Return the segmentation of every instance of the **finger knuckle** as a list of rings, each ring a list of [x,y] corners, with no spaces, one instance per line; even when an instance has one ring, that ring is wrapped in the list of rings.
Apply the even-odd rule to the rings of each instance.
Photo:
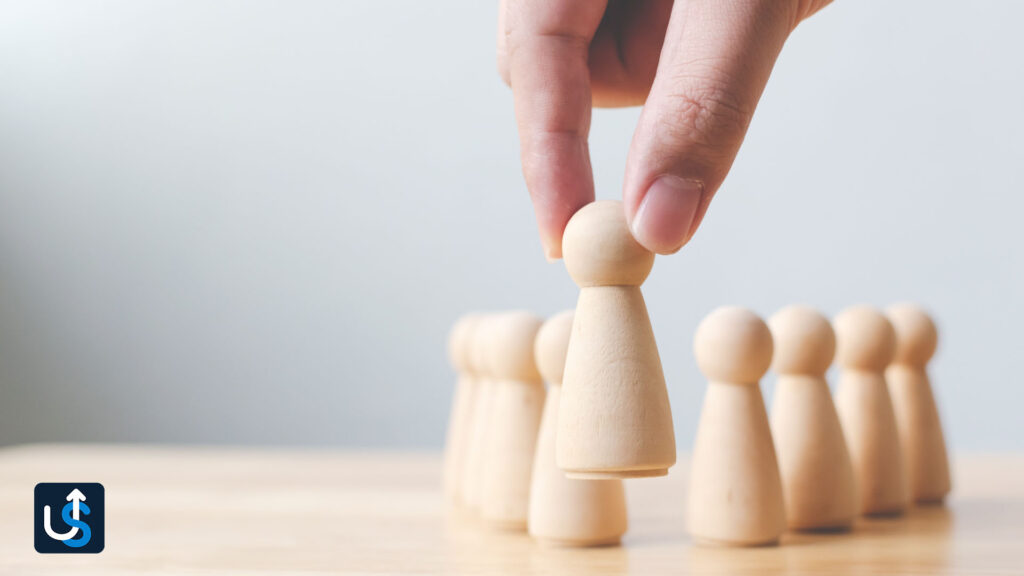
[[[678,138],[710,150],[733,147],[741,141],[752,119],[752,110],[742,104],[738,98],[729,90],[723,87],[714,85],[690,83],[670,93],[672,114],[667,127]]]

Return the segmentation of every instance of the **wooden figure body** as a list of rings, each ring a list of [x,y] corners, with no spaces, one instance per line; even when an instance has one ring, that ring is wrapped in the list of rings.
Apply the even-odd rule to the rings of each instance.
[[[489,344],[490,328],[495,315],[489,314],[480,317],[475,323],[472,340],[468,344],[468,365],[475,378],[473,401],[466,426],[468,435],[459,482],[459,492],[460,502],[468,513],[479,514],[484,456],[491,419],[491,412],[494,387],[484,360]]]
[[[457,379],[449,419],[444,453],[443,486],[446,497],[450,503],[459,504],[462,500],[461,475],[471,431],[467,428],[470,424],[472,410],[475,402],[476,382],[470,368],[469,350],[473,337],[473,330],[478,319],[477,315],[467,315],[460,318],[453,327],[449,340],[449,355],[452,367],[457,371]]]
[[[724,307],[715,310],[701,322],[695,337],[695,355],[700,370],[709,379],[692,457],[688,515],[690,532],[698,542],[732,546],[756,546],[776,543],[786,527],[786,522],[781,480],[767,415],[758,383],[770,365],[773,348],[771,333],[763,321],[751,311],[735,307]]]
[[[567,311],[553,317],[545,323],[538,334],[535,346],[535,355],[540,372],[549,385],[541,423],[533,470],[529,506],[528,531],[531,536],[544,543],[566,546],[596,546],[617,544],[627,529],[627,516],[623,483],[618,479],[586,480],[570,479],[557,467],[555,450],[561,383],[573,320],[573,311]]]
[[[896,350],[894,359],[887,369],[886,377],[894,406],[911,498],[918,503],[940,503],[951,489],[951,482],[947,452],[940,418],[926,366],[936,350],[938,336],[935,324],[925,311],[915,305],[904,304],[890,307],[886,313],[896,331]]]
[[[855,306],[845,310],[834,319],[834,326],[837,342],[837,361],[841,369],[835,401],[850,452],[859,491],[861,513],[867,515],[894,515],[902,513],[907,506],[908,498],[904,465],[893,405],[883,372],[892,359],[895,348],[895,335],[892,325],[880,311],[868,306]]]
[[[545,395],[543,384],[534,359],[534,342],[542,321],[534,315],[526,312],[510,312],[498,316],[493,322],[485,360],[492,378],[493,396],[482,466],[480,505],[480,516],[492,527],[510,530],[526,530],[529,493],[535,449]]]
[[[825,530],[848,529],[859,511],[854,473],[846,442],[825,376],[835,352],[835,336],[829,321],[814,309],[800,306],[791,306],[778,311],[769,321],[774,345],[773,368],[778,375],[772,404],[771,425],[782,482],[788,527],[797,530]]]
[[[581,288],[567,355],[559,412],[556,453],[558,466],[573,478],[626,478],[664,475],[675,462],[676,452],[672,418],[662,367],[640,287],[653,266],[654,255],[638,244],[629,232],[620,202],[598,201],[585,206],[568,222],[563,239],[563,256],[570,275]]]

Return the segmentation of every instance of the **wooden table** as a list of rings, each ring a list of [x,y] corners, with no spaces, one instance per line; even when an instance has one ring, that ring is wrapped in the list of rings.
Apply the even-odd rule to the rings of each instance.
[[[301,575],[394,573],[475,574],[896,574],[1024,574],[1024,456],[966,456],[955,459],[955,489],[947,507],[916,509],[904,518],[860,521],[850,534],[786,535],[780,547],[753,549],[694,548],[684,530],[686,459],[665,478],[627,482],[631,527],[622,547],[585,550],[552,549],[536,545],[526,535],[488,532],[448,514],[439,491],[439,458],[433,454],[174,447],[37,445],[0,449],[0,575],[182,574],[201,575]],[[106,486],[106,550],[98,555],[39,555],[32,545],[32,488],[39,482],[99,481]]]

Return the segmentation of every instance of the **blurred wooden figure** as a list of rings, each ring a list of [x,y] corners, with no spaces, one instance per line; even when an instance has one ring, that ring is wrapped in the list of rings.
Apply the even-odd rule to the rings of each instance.
[[[492,527],[509,530],[526,530],[529,494],[536,443],[545,395],[543,384],[534,356],[534,341],[543,321],[529,312],[510,312],[498,316],[493,322],[485,358],[492,381],[493,393],[489,428],[483,455],[480,504],[480,516]]]
[[[585,206],[574,215],[566,227],[563,239],[563,257],[570,276],[581,288],[567,355],[559,413],[556,454],[558,466],[573,478],[627,478],[665,475],[676,459],[675,439],[670,406],[660,359],[640,286],[653,267],[654,255],[635,241],[627,226],[622,204],[615,201],[598,201]]]
[[[857,515],[858,502],[853,469],[846,442],[825,376],[834,356],[836,343],[833,329],[827,318],[811,308],[802,306],[789,306],[776,313],[769,320],[774,346],[772,365],[778,376],[771,409],[771,425],[782,481],[788,527],[797,530],[827,530],[848,529]]]
[[[833,321],[837,342],[837,362],[841,369],[836,394],[836,405],[850,452],[859,491],[860,513],[867,515],[893,515],[903,513],[908,503],[905,469],[893,405],[884,374],[895,352],[895,333],[892,325],[880,311],[868,306],[855,306],[842,311]]]
[[[476,382],[471,370],[469,360],[474,328],[480,317],[473,313],[460,317],[453,327],[449,339],[448,348],[450,361],[457,374],[457,379],[450,412],[444,453],[443,484],[446,497],[450,503],[459,504],[462,500],[461,493],[461,474],[471,433],[469,429],[473,406],[475,402]]]
[[[886,377],[894,406],[909,485],[910,497],[918,503],[941,503],[950,490],[951,484],[947,452],[941,422],[927,371],[927,364],[936,350],[938,337],[935,323],[924,310],[912,304],[901,304],[888,308],[887,315],[895,330],[896,348],[894,360],[887,369]]]
[[[557,467],[555,452],[558,413],[562,379],[568,345],[573,323],[573,311],[566,311],[551,318],[541,327],[535,343],[535,356],[540,373],[549,385],[541,423],[533,470],[529,506],[528,531],[531,536],[544,543],[566,546],[596,546],[617,544],[627,529],[627,516],[623,483],[618,479],[588,480],[570,479]]]
[[[722,307],[714,311],[701,322],[695,337],[695,353],[698,366],[709,381],[692,456],[689,501],[689,531],[698,542],[734,546],[753,546],[777,543],[786,526],[781,480],[767,415],[758,383],[770,365],[773,351],[772,335],[764,322],[753,312],[738,307]]]
[[[459,482],[459,493],[460,501],[466,512],[474,515],[479,514],[484,457],[490,425],[494,386],[485,362],[485,358],[490,342],[491,328],[496,314],[485,314],[478,317],[473,330],[473,337],[468,344],[466,361],[475,381],[473,400],[466,426],[468,435]]]

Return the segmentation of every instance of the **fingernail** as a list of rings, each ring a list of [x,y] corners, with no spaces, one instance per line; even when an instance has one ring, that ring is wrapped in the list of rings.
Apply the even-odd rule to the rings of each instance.
[[[679,250],[687,240],[703,194],[703,183],[697,180],[686,179],[671,175],[663,175],[653,182],[641,202],[632,223],[632,232],[637,241],[650,250],[660,254],[670,254]]]

